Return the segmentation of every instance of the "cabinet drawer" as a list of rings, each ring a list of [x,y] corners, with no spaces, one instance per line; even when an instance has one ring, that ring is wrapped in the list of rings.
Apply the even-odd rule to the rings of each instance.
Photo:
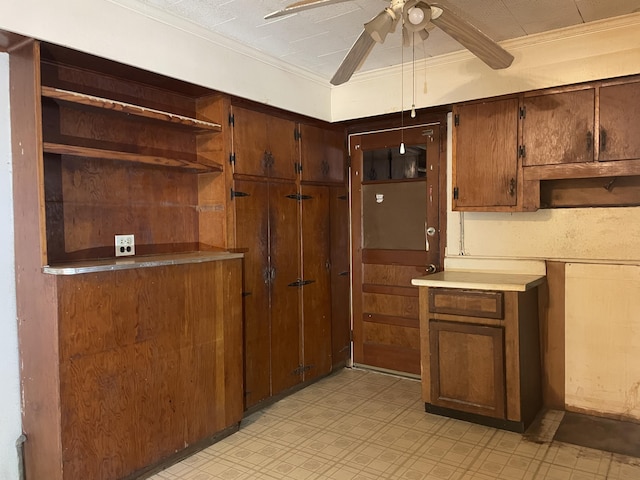
[[[473,290],[429,288],[429,312],[497,319],[503,319],[503,292]]]

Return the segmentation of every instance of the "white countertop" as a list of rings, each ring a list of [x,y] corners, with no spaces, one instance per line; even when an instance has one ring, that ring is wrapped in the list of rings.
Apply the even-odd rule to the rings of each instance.
[[[153,267],[194,263],[200,263],[233,259],[238,258],[243,258],[244,254],[219,251],[201,251],[193,252],[139,256],[129,256],[89,261],[85,261],[53,265],[48,265],[43,267],[43,273],[58,275],[74,275],[87,273]]]
[[[516,291],[525,291],[535,287],[544,281],[545,275],[540,275],[470,271],[442,271],[434,274],[412,279],[412,284],[418,286],[468,289],[485,290]]]

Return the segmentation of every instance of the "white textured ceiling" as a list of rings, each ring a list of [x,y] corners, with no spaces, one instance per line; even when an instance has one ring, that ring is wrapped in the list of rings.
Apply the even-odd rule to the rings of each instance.
[[[269,57],[273,57],[329,80],[362,30],[362,26],[390,3],[386,0],[352,0],[269,20],[262,19],[266,14],[279,10],[294,2],[277,0],[127,0],[128,5],[141,10],[149,16],[160,15],[164,21],[180,20],[183,29],[186,21],[254,49]],[[505,40],[579,24],[640,11],[640,0],[443,0],[439,3],[445,4],[497,41]],[[449,53],[464,48],[435,27],[426,42],[417,45],[415,49],[401,47],[401,35],[399,30],[388,36],[384,44],[376,46],[359,71],[366,71],[407,62],[415,55],[416,59]]]

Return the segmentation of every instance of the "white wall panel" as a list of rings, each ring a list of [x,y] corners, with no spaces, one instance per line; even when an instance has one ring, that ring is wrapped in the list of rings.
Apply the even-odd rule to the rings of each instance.
[[[640,349],[640,266],[606,265],[566,264],[566,376],[565,385],[567,406],[578,409],[640,419],[640,362],[637,357]]]

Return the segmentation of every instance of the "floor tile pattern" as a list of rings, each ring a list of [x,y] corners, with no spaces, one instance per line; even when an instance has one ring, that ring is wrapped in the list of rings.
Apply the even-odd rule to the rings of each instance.
[[[425,480],[640,480],[640,459],[552,441],[564,412],[547,411],[533,435],[522,435],[424,413],[419,381],[360,369],[344,369],[244,419],[238,432],[153,476],[151,480],[370,480],[378,479]]]

